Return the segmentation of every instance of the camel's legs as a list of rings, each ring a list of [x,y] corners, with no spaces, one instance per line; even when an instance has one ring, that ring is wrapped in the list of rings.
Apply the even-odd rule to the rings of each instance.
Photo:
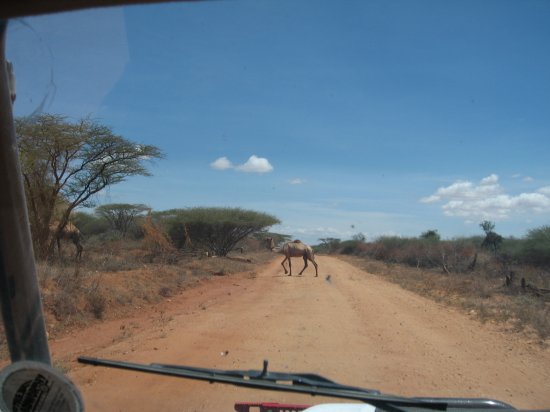
[[[61,248],[61,242],[60,238],[57,238],[56,240],[58,252],[59,257],[60,259],[62,255]]]
[[[291,266],[289,257],[286,257],[285,255],[285,257],[281,263],[281,265],[282,265],[286,275],[288,272],[284,264],[286,260],[289,260],[289,267],[291,270]],[[291,271],[290,274],[289,276],[291,276]]]
[[[286,259],[288,260],[289,266],[289,275],[287,276],[292,276],[291,258],[290,254]]]
[[[81,257],[83,249],[83,247],[79,241],[78,240],[75,244],[77,251],[75,256],[76,260],[79,260]]]
[[[311,260],[311,261],[315,268],[316,273],[315,277],[318,277],[318,267],[317,263],[313,260]]]
[[[301,275],[302,275],[303,271],[308,267],[307,259],[308,261],[308,259],[306,255],[304,255],[303,258],[304,262],[304,266],[300,273],[298,274]]]
[[[308,265],[307,261],[310,260],[314,266],[315,268],[316,273],[315,277],[318,277],[318,266],[316,262],[312,259],[310,259],[306,256],[303,257],[305,263],[304,267],[300,273],[300,276],[304,270],[308,267]]]

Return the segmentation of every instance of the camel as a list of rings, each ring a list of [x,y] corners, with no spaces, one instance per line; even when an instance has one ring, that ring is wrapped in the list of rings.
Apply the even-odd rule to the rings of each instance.
[[[54,223],[50,224],[50,230],[51,236],[55,236],[59,254],[61,257],[61,241],[66,240],[70,241],[74,244],[76,249],[76,253],[75,258],[80,259],[83,251],[83,247],[81,243],[82,234],[78,228],[73,224],[68,222],[61,232],[57,232],[58,223]]]
[[[318,277],[318,266],[315,260],[314,252],[311,247],[303,243],[299,240],[295,240],[291,242],[285,243],[278,251],[275,247],[272,238],[267,238],[266,241],[271,250],[277,251],[285,256],[285,257],[281,263],[285,272],[288,276],[292,276],[291,259],[293,257],[302,257],[304,261],[304,266],[298,275],[300,276],[308,266],[308,260],[311,261],[315,268],[316,273],[314,277]],[[288,259],[289,271],[286,270],[285,263]]]

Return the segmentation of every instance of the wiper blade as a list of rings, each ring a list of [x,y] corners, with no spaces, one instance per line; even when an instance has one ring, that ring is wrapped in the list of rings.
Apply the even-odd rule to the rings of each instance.
[[[218,377],[223,376],[232,377],[236,377],[247,380],[260,380],[264,382],[286,383],[289,385],[301,385],[309,387],[313,387],[334,388],[358,391],[371,394],[380,394],[379,390],[367,389],[339,384],[329,379],[317,374],[307,373],[268,372],[267,368],[269,363],[265,360],[261,371],[257,370],[224,370],[165,364],[153,363],[151,366],[168,369],[201,372]]]
[[[357,388],[336,383],[319,375],[311,374],[293,374],[267,371],[267,361],[264,361],[264,366],[262,370],[250,370],[246,371],[232,370],[221,370],[188,366],[160,364],[154,363],[148,365],[86,357],[78,357],[80,363],[124,369],[207,381],[230,384],[245,387],[319,395],[364,401],[376,406],[379,401],[381,405],[390,403],[402,405],[411,405],[411,399],[382,395],[374,390]]]
[[[434,398],[409,398],[383,394],[376,390],[362,388],[340,384],[317,374],[301,373],[268,372],[268,362],[264,361],[263,370],[226,370],[154,363],[148,365],[87,357],[79,357],[78,362],[85,364],[137,371],[170,376],[230,384],[238,386],[261,389],[309,394],[361,401],[379,408],[394,409],[401,407],[414,407],[441,410],[453,408],[515,409],[513,407],[502,402],[486,399]]]

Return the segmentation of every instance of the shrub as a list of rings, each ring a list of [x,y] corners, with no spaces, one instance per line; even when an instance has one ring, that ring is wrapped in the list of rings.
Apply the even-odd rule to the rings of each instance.
[[[59,290],[52,295],[50,299],[45,302],[52,312],[58,321],[65,321],[79,313],[76,296],[75,294],[67,292],[66,290]]]
[[[178,248],[191,247],[215,253],[218,256],[225,256],[235,248],[237,244],[252,234],[257,233],[272,225],[280,223],[278,219],[268,214],[239,208],[214,208],[199,207],[186,209],[175,209],[155,214],[165,226],[173,244]]]
[[[163,255],[174,251],[174,248],[165,234],[152,220],[149,215],[148,217],[142,221],[142,227],[144,234],[144,243],[146,247],[154,256]]]
[[[359,254],[389,263],[399,263],[418,268],[440,268],[448,273],[452,272],[461,273],[468,271],[476,255],[476,247],[469,242],[460,239],[448,241],[439,241],[436,236],[432,235],[421,238],[381,237],[369,244],[351,246],[350,243],[348,251],[352,250]],[[343,248],[341,253],[345,253]]]
[[[159,291],[159,295],[163,297],[168,298],[173,296],[173,292],[171,288],[169,287],[161,287]]]
[[[521,257],[524,262],[538,266],[550,267],[550,226],[542,226],[542,227],[530,230],[527,235],[521,251]]]
[[[354,240],[347,240],[349,241],[344,241],[339,244],[339,253],[344,254],[350,255],[359,253],[358,252],[358,247],[363,243],[362,241]]]
[[[79,229],[84,236],[87,237],[104,233],[109,231],[110,227],[108,222],[104,219],[85,212],[74,212],[72,215],[72,221]]]
[[[102,319],[106,306],[107,300],[98,288],[93,288],[85,295],[87,304],[89,311],[93,314],[96,319]]]

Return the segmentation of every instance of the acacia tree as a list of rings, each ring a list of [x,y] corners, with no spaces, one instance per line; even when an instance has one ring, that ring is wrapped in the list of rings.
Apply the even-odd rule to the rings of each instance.
[[[495,232],[494,233],[495,224],[487,220],[480,223],[480,226],[486,235],[483,241],[481,246],[490,249],[496,257],[499,247],[503,241],[503,237]]]
[[[145,166],[145,162],[163,157],[160,151],[156,146],[138,144],[113,133],[109,127],[97,123],[87,118],[72,123],[60,115],[45,114],[34,117],[16,119],[16,129],[33,238],[38,256],[44,258],[53,252],[56,236],[60,234],[68,223],[71,212],[79,206],[93,207],[93,196],[107,186],[124,181],[127,177],[137,175],[149,176],[149,172]],[[57,222],[55,236],[50,236],[50,225],[54,218]]]
[[[326,238],[321,238],[317,239],[321,242],[321,247],[329,253],[331,253],[335,251],[339,246],[341,242],[341,239],[337,238],[328,237]]]
[[[135,222],[136,217],[140,216],[150,209],[149,207],[143,204],[107,204],[96,207],[95,213],[106,220],[114,230],[118,231],[124,237],[125,237],[129,229]]]
[[[433,230],[428,230],[422,233],[420,236],[421,239],[433,242],[439,242],[441,239],[440,235],[437,230],[431,229]]]
[[[238,208],[197,207],[186,209],[174,209],[162,212],[156,213],[155,217],[161,220],[167,228],[168,233],[174,245],[178,248],[183,248],[187,245],[191,245],[196,248],[209,250],[219,256],[225,256],[242,240],[248,236],[261,231],[280,222],[277,218],[269,214]]]

